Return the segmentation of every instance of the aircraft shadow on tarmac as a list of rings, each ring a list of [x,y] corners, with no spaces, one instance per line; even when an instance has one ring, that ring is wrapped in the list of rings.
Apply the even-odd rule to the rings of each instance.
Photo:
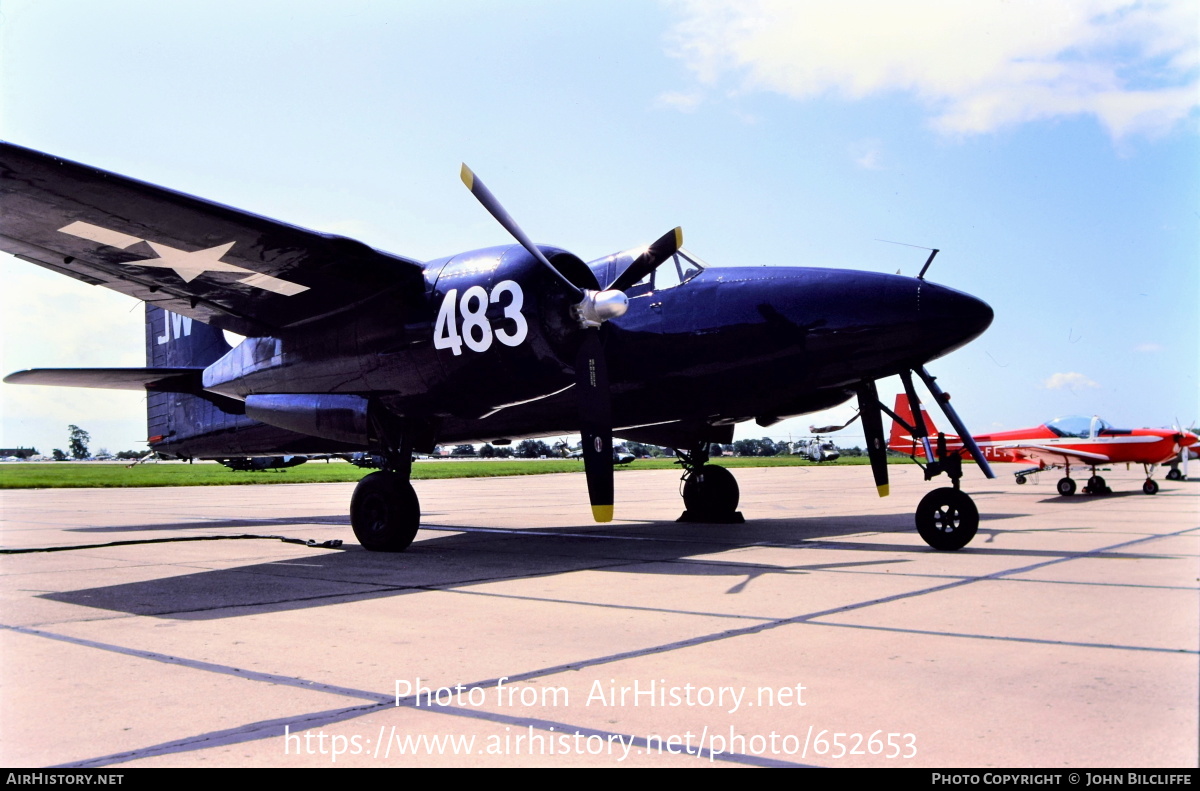
[[[902,564],[933,551],[920,543],[879,542],[880,534],[913,532],[911,517],[907,513],[842,517],[762,519],[735,526],[647,522],[576,528],[536,528],[513,530],[444,525],[430,527],[450,533],[417,541],[403,554],[372,553],[350,544],[341,551],[314,553],[299,549],[287,559],[149,580],[39,595],[43,599],[131,614],[186,620],[203,620],[318,607],[328,604],[403,595],[586,570],[626,573],[729,577],[731,584],[725,594],[738,594],[766,574],[802,574],[831,569]],[[824,563],[818,554],[811,563],[789,566],[701,557],[754,546],[870,551],[876,558]],[[994,538],[1008,531],[987,527],[987,522],[1022,516],[1018,514],[990,514],[977,542],[959,552],[997,554],[1029,559],[1065,557],[1075,553],[1040,550],[1005,549],[993,546]],[[338,525],[344,518],[322,516],[317,520],[301,518],[147,525],[152,532],[172,529],[274,527],[290,524]],[[863,542],[846,541],[845,536],[868,534]],[[1111,555],[1126,560],[1136,556],[1123,553]],[[121,548],[121,552],[138,552],[134,546]],[[879,559],[875,553],[886,553],[892,557]]]

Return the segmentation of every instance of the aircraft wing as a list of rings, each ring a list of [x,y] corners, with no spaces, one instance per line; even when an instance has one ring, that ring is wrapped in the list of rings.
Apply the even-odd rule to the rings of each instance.
[[[17,384],[80,387],[133,390],[153,390],[170,392],[193,393],[203,392],[202,376],[204,367],[190,368],[84,368],[62,369],[33,369],[12,373],[4,378],[4,383]]]
[[[1100,454],[1078,450],[1071,448],[1037,444],[1015,442],[994,445],[997,449],[1014,450],[1032,461],[1043,461],[1054,464],[1060,464],[1071,461],[1093,464],[1110,463],[1110,457]]]
[[[355,240],[315,232],[6,143],[0,143],[0,250],[93,285],[103,285],[171,311],[243,335],[267,335],[352,308],[386,291],[408,287],[420,295],[424,289],[422,263],[377,251]]]

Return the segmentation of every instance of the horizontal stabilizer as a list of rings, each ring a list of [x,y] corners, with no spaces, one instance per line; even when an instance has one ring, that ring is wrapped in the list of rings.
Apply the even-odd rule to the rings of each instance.
[[[8,384],[18,384],[154,391],[198,394],[203,393],[202,376],[204,367],[192,368],[110,368],[34,369],[16,372],[5,377],[3,381]]]

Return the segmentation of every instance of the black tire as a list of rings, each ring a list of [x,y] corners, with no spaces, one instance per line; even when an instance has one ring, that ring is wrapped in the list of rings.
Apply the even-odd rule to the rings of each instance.
[[[355,536],[364,548],[371,551],[390,552],[403,552],[412,542],[420,526],[420,505],[416,494],[408,480],[394,472],[380,471],[369,474],[360,480],[353,493],[350,509],[351,522]]]
[[[714,517],[728,515],[735,512],[740,498],[740,492],[735,478],[726,468],[715,465],[707,464],[692,472],[684,482],[683,495],[686,511],[706,517]]]
[[[1027,481],[1026,476],[1018,474],[1015,478],[1016,484],[1020,485],[1024,485]]]
[[[1166,474],[1166,479],[1174,481],[1181,480],[1183,479],[1183,475],[1181,471],[1176,468],[1171,468]]]
[[[1098,475],[1092,475],[1089,479],[1085,489],[1089,494],[1095,495],[1108,493],[1108,489],[1104,478]]]
[[[962,491],[946,487],[931,491],[920,501],[915,516],[917,529],[923,540],[934,549],[945,551],[957,550],[969,543],[976,534],[979,522],[978,510],[970,497]]]
[[[1076,491],[1076,485],[1075,480],[1065,477],[1058,481],[1057,488],[1059,495],[1066,497],[1074,495]]]
[[[1158,483],[1151,479],[1147,479],[1142,488],[1144,493],[1148,495],[1153,495],[1157,493],[1159,489]]]

